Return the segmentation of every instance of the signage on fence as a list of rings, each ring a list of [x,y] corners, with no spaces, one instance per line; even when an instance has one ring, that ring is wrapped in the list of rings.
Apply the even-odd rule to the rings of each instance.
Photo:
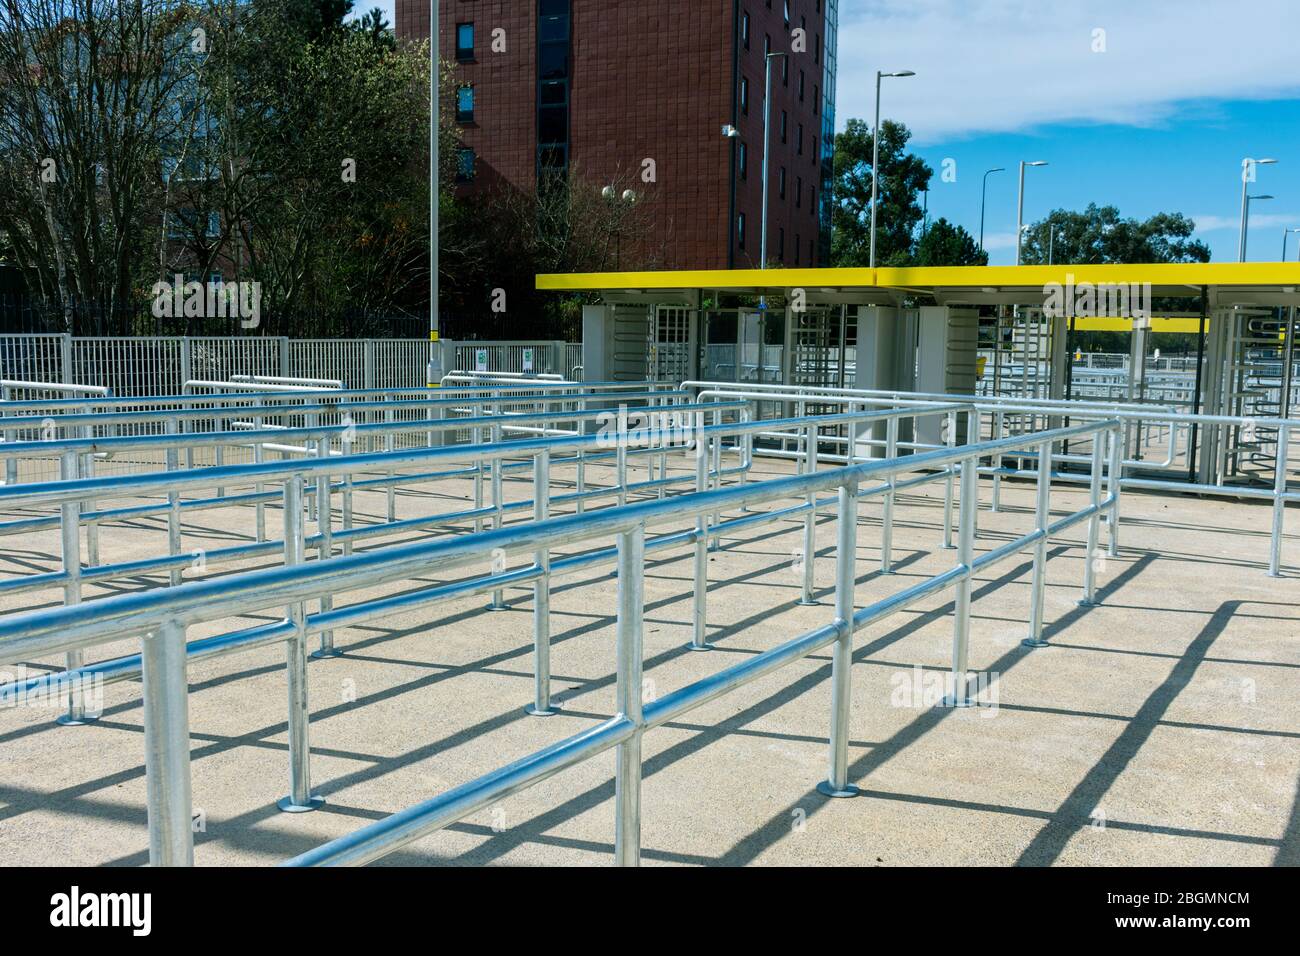
[[[484,372],[488,371],[488,350],[485,348],[479,348],[475,350],[475,371]]]
[[[522,371],[526,372],[530,372],[534,371],[534,350],[531,348],[524,348],[522,351]]]

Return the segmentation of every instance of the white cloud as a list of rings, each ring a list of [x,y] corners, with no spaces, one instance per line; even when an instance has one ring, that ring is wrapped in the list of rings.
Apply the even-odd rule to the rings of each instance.
[[[905,119],[919,146],[966,134],[1023,130],[1051,122],[1100,122],[1150,127],[1170,118],[1184,102],[1200,99],[1271,98],[1300,94],[1295,40],[1300,34],[1300,3],[1295,0],[1254,0],[1236,5],[1217,0],[858,0],[840,0],[837,122],[873,116],[875,70],[916,70],[916,78],[885,80],[884,115]],[[1098,41],[1104,41],[1105,52],[1092,52]]]
[[[1191,217],[1196,225],[1196,232],[1201,233],[1230,229],[1235,231],[1240,229],[1240,216],[1197,215]],[[1294,214],[1261,214],[1252,206],[1250,221],[1251,230],[1268,226],[1290,228],[1300,217]]]

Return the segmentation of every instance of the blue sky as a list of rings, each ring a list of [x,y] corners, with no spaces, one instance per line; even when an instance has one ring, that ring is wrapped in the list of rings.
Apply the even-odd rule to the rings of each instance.
[[[914,132],[913,148],[939,172],[945,159],[956,160],[956,182],[933,181],[929,209],[978,233],[981,173],[994,165],[1008,168],[989,177],[986,241],[994,265],[1013,262],[1018,160],[1047,160],[1050,166],[1027,171],[1025,220],[1039,219],[1053,208],[1082,209],[1089,201],[1116,205],[1125,216],[1144,217],[1164,210],[1193,216],[1216,261],[1236,260],[1242,157],[1276,157],[1280,164],[1261,168],[1253,192],[1277,197],[1252,206],[1249,260],[1279,259],[1284,228],[1300,225],[1300,0],[841,0],[837,121],[873,115],[875,70],[915,70],[917,77],[885,80],[882,115],[905,122]],[[380,6],[392,20],[392,0],[360,1],[358,9]],[[1289,259],[1298,248],[1292,235]]]

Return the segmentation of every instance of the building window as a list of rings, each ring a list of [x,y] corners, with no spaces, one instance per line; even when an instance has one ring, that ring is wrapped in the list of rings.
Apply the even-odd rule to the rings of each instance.
[[[795,248],[794,249],[794,256],[795,258],[794,265],[798,266],[800,263],[800,250],[801,242],[800,237],[796,234],[794,241]]]
[[[783,262],[785,257],[785,232],[783,227],[779,229],[778,238],[778,260]]]
[[[779,169],[779,175],[778,179],[779,183],[779,198],[786,199],[787,169],[783,166]]]
[[[816,191],[816,186],[810,183],[810,211],[815,217],[817,214]]]
[[[747,11],[742,14],[741,30],[743,45],[746,50],[750,50],[750,16]]]
[[[740,88],[740,105],[742,113],[748,116],[749,108],[749,84],[747,78],[742,77]]]
[[[537,42],[537,155],[539,186],[563,178],[568,169],[569,151],[569,105],[571,76],[570,55],[570,0],[540,0],[538,5]]]
[[[787,111],[783,110],[781,115],[780,132],[780,139],[783,144],[788,144],[788,116]]]
[[[742,179],[747,179],[747,145],[742,141],[738,143],[738,162],[739,174]]]
[[[784,26],[788,29],[790,26],[791,21],[789,0],[784,0]]]
[[[474,60],[475,27],[473,22],[457,23],[456,32],[456,58],[461,61]]]
[[[820,93],[818,84],[814,84],[813,101],[813,112],[815,116],[820,114]]]
[[[474,119],[474,91],[472,86],[464,85],[457,88],[456,103],[456,121],[463,123],[471,123]]]
[[[815,38],[815,65],[821,65],[821,48],[822,44],[821,35],[817,34]]]
[[[803,155],[804,135],[804,128],[802,123],[799,123],[797,129],[797,136],[796,140],[797,150],[797,155]]]
[[[796,193],[796,208],[802,208],[802,177],[797,177],[796,182],[797,182]]]
[[[788,88],[789,82],[789,57],[788,55],[781,58],[782,66],[782,85]]]
[[[803,102],[805,98],[805,80],[806,78],[804,70],[800,70],[799,76],[798,93],[799,102]]]
[[[470,182],[474,179],[475,173],[476,155],[474,150],[470,148],[459,148],[457,155],[457,181],[463,183]]]
[[[815,165],[818,161],[818,138],[813,135],[812,142],[812,148],[811,153],[812,161]]]
[[[742,211],[737,218],[737,229],[738,247],[743,250],[746,246],[746,216]]]
[[[764,49],[765,57],[771,54],[772,50],[772,43],[770,34],[765,34],[765,42]]]

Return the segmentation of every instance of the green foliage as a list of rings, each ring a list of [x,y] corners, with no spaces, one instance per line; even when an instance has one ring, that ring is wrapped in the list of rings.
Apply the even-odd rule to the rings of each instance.
[[[981,251],[975,239],[962,227],[949,222],[943,217],[924,228],[916,244],[911,259],[912,264],[919,266],[943,266],[988,265],[988,252]]]
[[[885,119],[881,124],[879,202],[877,218],[877,264],[881,266],[907,265],[912,261],[915,229],[924,214],[917,196],[928,187],[933,171],[922,159],[904,151],[911,134],[905,125]],[[834,139],[834,190],[832,260],[835,266],[867,266],[870,261],[870,242],[873,135],[869,124],[859,119],[849,119],[845,130]]]
[[[1052,262],[1064,264],[1205,262],[1210,261],[1210,250],[1203,242],[1191,238],[1195,229],[1194,221],[1179,213],[1159,213],[1145,220],[1122,218],[1115,206],[1099,206],[1094,203],[1081,212],[1058,209],[1029,226],[1022,248],[1022,262],[1029,264],[1046,264],[1050,240]]]

